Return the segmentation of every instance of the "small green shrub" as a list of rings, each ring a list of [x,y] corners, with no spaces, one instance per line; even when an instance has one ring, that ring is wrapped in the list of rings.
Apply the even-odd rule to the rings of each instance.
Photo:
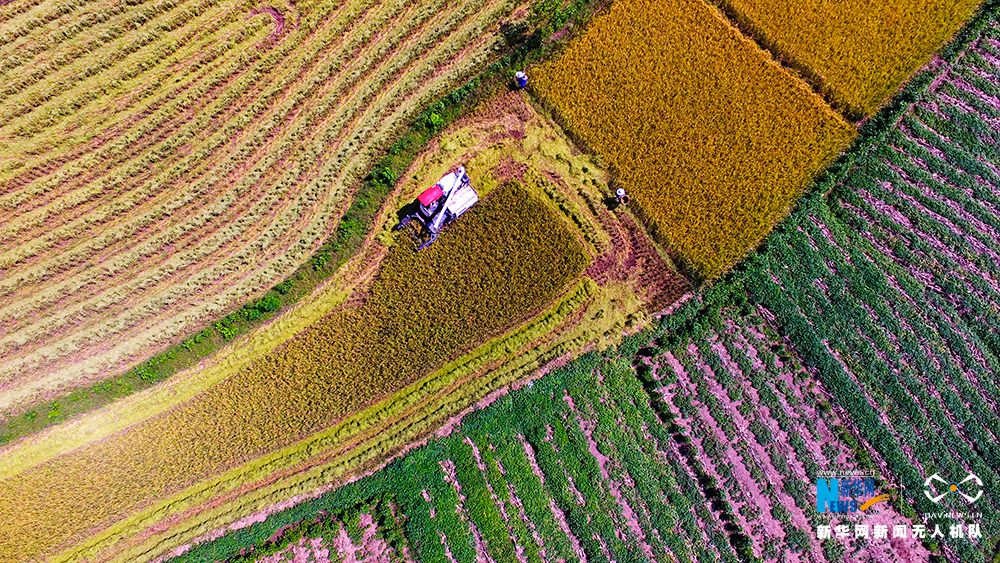
[[[318,271],[322,269],[329,261],[331,257],[329,253],[324,252],[318,254],[313,257],[311,261],[314,271]]]
[[[156,376],[156,372],[152,369],[151,363],[147,363],[139,366],[135,369],[136,375],[143,381],[149,382],[154,380]]]
[[[379,186],[387,187],[393,185],[396,179],[396,176],[392,168],[388,166],[381,166],[369,174],[367,178],[369,182]]]
[[[257,309],[263,312],[274,312],[281,308],[281,299],[274,295],[267,295],[257,303]]]
[[[436,132],[444,125],[444,119],[441,115],[436,112],[433,112],[428,115],[426,122],[427,126],[431,131]]]
[[[274,287],[275,291],[282,295],[286,295],[290,291],[292,284],[292,280],[289,279],[282,282]]]
[[[241,311],[242,316],[249,321],[253,321],[261,317],[263,313],[259,308],[253,307],[245,306]]]

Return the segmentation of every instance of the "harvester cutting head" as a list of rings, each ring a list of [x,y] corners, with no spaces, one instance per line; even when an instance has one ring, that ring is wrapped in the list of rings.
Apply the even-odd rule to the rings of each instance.
[[[441,230],[478,202],[478,193],[473,189],[463,166],[459,166],[457,170],[442,177],[435,185],[421,193],[417,199],[417,211],[402,218],[396,229],[405,229],[410,236],[418,250],[425,248],[435,241]]]

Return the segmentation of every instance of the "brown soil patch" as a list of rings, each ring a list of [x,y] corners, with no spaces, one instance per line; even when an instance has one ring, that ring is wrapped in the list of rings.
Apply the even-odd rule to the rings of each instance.
[[[285,29],[285,20],[284,16],[280,11],[273,7],[267,6],[269,7],[258,8],[251,11],[249,15],[252,16],[264,13],[269,14],[275,21],[274,29],[270,36],[271,41],[277,41],[283,33]]]

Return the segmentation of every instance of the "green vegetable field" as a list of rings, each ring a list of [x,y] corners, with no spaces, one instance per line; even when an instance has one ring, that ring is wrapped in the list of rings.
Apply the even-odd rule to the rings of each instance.
[[[860,156],[853,169],[834,188],[829,201],[813,200],[747,267],[746,289],[758,310],[770,316],[830,390],[840,407],[850,414],[859,433],[906,489],[919,492],[926,476],[918,468],[938,468],[944,473],[975,472],[989,488],[1000,484],[1000,459],[995,438],[999,430],[996,404],[1000,351],[997,328],[1000,317],[1000,268],[997,206],[1000,202],[1000,152],[993,146],[996,84],[1000,69],[992,55],[1000,30],[992,24],[972,51],[942,76],[932,92],[914,106],[881,142]],[[957,539],[953,547],[962,560],[976,560],[982,552]],[[933,506],[916,493],[909,500],[927,511]],[[994,516],[984,519],[993,538],[1000,529]],[[975,509],[987,513],[996,509],[996,496]]]

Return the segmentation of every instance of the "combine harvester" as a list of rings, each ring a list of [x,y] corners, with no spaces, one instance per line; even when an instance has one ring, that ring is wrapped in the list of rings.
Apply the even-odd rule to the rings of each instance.
[[[459,166],[457,170],[442,177],[436,184],[419,195],[417,199],[418,207],[417,211],[402,218],[396,228],[397,230],[404,229],[409,234],[418,250],[424,249],[434,242],[443,228],[452,222],[478,202],[479,198],[477,193],[473,188],[463,166]]]

